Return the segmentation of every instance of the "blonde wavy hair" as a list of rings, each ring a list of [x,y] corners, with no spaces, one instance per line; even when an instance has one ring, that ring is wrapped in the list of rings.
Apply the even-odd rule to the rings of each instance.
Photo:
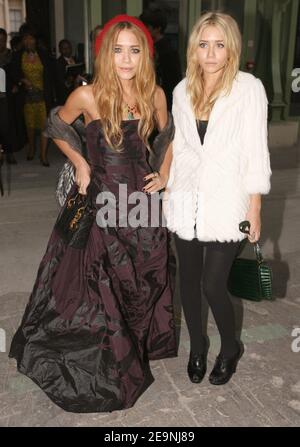
[[[239,69],[242,43],[241,34],[237,22],[229,15],[219,12],[209,12],[202,15],[194,26],[189,41],[187,55],[187,89],[190,96],[192,105],[196,118],[200,118],[200,113],[210,113],[220,93],[224,91],[225,95],[229,94],[232,86],[233,81]],[[199,64],[197,56],[197,50],[199,46],[199,40],[204,29],[209,26],[216,26],[221,30],[224,36],[224,43],[227,50],[228,60],[226,64],[221,77],[214,90],[207,99],[203,101],[205,94],[204,86],[203,71]]]
[[[95,62],[95,74],[93,82],[93,91],[99,115],[101,119],[103,132],[106,140],[112,148],[119,151],[122,150],[123,136],[121,128],[122,116],[123,92],[122,85],[116,73],[114,58],[114,47],[117,41],[119,33],[123,30],[130,30],[135,34],[141,49],[141,55],[135,78],[133,87],[136,94],[136,101],[141,117],[138,128],[138,134],[150,151],[148,139],[154,128],[154,115],[155,109],[154,102],[154,98],[156,86],[156,80],[153,61],[151,57],[146,37],[142,31],[132,23],[126,22],[121,22],[112,26],[108,31],[104,38],[99,52]]]

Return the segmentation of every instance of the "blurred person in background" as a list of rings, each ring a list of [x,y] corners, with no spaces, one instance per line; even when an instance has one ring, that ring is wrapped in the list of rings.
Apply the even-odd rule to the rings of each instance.
[[[10,62],[11,58],[11,51],[8,47],[7,49],[7,33],[5,29],[1,28],[0,29],[0,66],[2,67]]]
[[[37,41],[34,31],[26,27],[23,31],[22,39],[23,47],[22,49],[14,53],[12,60],[12,68],[11,72],[15,83],[20,89],[24,107],[24,116],[29,144],[27,156],[28,161],[33,160],[36,151],[35,142],[35,132],[39,130],[40,136],[40,161],[43,166],[48,167],[47,150],[48,142],[42,133],[46,123],[47,113],[53,106],[54,96],[53,71],[51,61],[47,52],[37,47]]]
[[[178,52],[173,48],[169,40],[164,34],[168,24],[166,14],[160,9],[155,9],[153,10],[146,10],[141,14],[140,19],[148,28],[152,36],[155,47],[155,63],[157,82],[163,89],[166,95],[167,100],[168,110],[171,110],[172,106],[172,96],[173,90],[182,78],[180,61]]]
[[[12,52],[16,52],[21,50],[23,45],[22,38],[20,35],[16,35],[11,39],[10,44],[10,45]]]
[[[70,40],[64,39],[59,42],[59,47],[60,55],[57,59],[55,68],[56,92],[56,99],[58,105],[63,105],[66,101],[69,96],[76,86],[76,76],[71,75],[67,72],[66,68],[70,65],[76,64],[75,56],[74,58],[73,54],[72,47]]]

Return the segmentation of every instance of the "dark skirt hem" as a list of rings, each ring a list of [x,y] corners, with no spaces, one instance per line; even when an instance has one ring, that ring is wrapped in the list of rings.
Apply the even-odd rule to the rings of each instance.
[[[129,402],[125,405],[118,401],[116,402],[113,401],[109,402],[108,401],[104,404],[97,406],[97,403],[87,405],[80,402],[67,404],[58,400],[54,398],[42,388],[36,379],[29,374],[20,366],[20,362],[17,357],[10,353],[8,358],[14,358],[17,362],[17,369],[19,373],[27,377],[33,381],[47,396],[51,401],[66,412],[75,413],[110,413],[116,411],[120,411],[132,408],[141,396],[151,385],[154,381],[153,377],[150,370],[146,371],[144,380],[139,390],[137,391],[136,396],[131,402]]]

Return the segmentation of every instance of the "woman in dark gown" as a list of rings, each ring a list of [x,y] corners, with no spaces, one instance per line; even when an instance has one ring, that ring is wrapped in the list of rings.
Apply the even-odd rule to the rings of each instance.
[[[170,163],[170,146],[160,167],[160,174],[153,173],[149,163],[149,151],[140,135],[139,126],[143,116],[131,108],[120,122],[122,137],[122,151],[117,151],[107,143],[102,120],[94,98],[92,85],[76,89],[59,112],[59,117],[65,124],[70,123],[82,112],[85,118],[88,156],[88,162],[65,141],[55,140],[63,152],[69,157],[76,169],[76,180],[67,199],[79,192],[90,197],[93,209],[100,213],[99,194],[110,192],[116,197],[117,225],[104,227],[94,218],[85,247],[79,249],[76,245],[66,243],[55,226],[38,271],[36,282],[20,326],[13,339],[9,355],[17,360],[18,370],[29,377],[44,390],[51,400],[67,411],[78,412],[103,412],[130,408],[154,380],[148,362],[177,355],[172,301],[174,268],[173,259],[169,250],[169,237],[167,229],[162,227],[119,225],[124,216],[119,208],[119,186],[127,187],[127,196],[145,189],[146,207],[151,220],[150,208],[151,194],[164,188]],[[114,33],[115,44],[125,53],[126,66],[134,65],[131,47],[141,45],[144,40],[151,55],[151,43],[146,32],[134,18],[121,16],[108,26],[102,38],[101,45]],[[165,126],[167,114],[165,97],[160,89],[155,88],[154,102],[157,122],[160,129]],[[125,70],[124,79],[120,78],[125,98],[132,79]],[[118,55],[115,61],[117,65],[123,56]],[[128,214],[134,205],[128,205]]]

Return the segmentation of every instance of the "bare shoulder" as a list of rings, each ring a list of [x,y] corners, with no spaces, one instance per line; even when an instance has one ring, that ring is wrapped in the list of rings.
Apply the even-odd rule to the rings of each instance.
[[[60,117],[65,121],[69,123],[73,122],[76,118],[82,114],[90,113],[87,111],[93,110],[94,106],[94,98],[91,86],[81,86],[74,90],[70,95],[67,100],[65,104],[61,109],[59,113]]]
[[[77,88],[72,94],[73,96],[74,94],[74,99],[78,101],[78,102],[81,106],[82,110],[88,110],[93,103],[94,103],[94,99],[92,87],[91,85],[85,85],[87,86],[82,86]]]

